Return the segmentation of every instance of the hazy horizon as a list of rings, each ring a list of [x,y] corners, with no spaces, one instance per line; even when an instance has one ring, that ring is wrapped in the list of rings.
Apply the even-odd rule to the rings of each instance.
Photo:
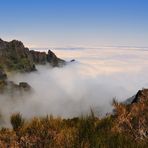
[[[17,39],[22,41],[26,47],[39,47],[37,48],[44,47],[87,47],[110,46],[140,46],[138,47],[148,46],[147,37],[148,39],[148,28],[147,30],[148,22],[148,10],[147,8],[148,4],[148,0],[102,0],[69,0],[61,0],[63,1],[55,0],[20,0],[2,0],[0,7],[0,15],[1,21],[0,26],[1,32],[0,37],[5,40],[10,40]]]

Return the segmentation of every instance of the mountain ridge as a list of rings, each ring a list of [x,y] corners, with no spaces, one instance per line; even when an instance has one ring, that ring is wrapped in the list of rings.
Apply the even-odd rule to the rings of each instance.
[[[49,49],[47,55],[45,52],[41,52],[33,50],[29,50],[29,48],[25,47],[23,43],[21,41],[15,40],[9,41],[11,42],[3,41],[1,38],[0,40],[0,67],[2,67],[5,69],[15,71],[17,70],[23,72],[30,72],[36,70],[36,64],[45,64],[49,63],[50,65],[54,67],[58,67],[64,65],[65,63],[65,61],[59,58],[50,50]]]

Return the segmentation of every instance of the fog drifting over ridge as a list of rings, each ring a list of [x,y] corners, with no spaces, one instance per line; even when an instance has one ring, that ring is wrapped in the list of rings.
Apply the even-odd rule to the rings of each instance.
[[[52,68],[48,65],[44,66],[37,66],[38,71],[36,72],[25,74],[16,74],[10,77],[9,79],[17,83],[21,81],[27,82],[31,85],[33,89],[33,93],[23,97],[19,99],[18,103],[12,103],[7,102],[4,107],[2,105],[1,110],[4,108],[4,112],[10,114],[14,112],[20,112],[24,117],[28,117],[44,115],[51,114],[64,117],[71,117],[78,116],[82,114],[90,111],[90,108],[94,109],[97,114],[104,114],[112,110],[111,103],[113,98],[116,97],[118,101],[122,101],[130,97],[136,93],[140,89],[144,87],[148,87],[148,74],[147,76],[148,68],[148,49],[122,47],[118,47],[109,48],[87,49],[77,49],[73,50],[63,49],[59,49],[53,50],[57,56],[66,60],[76,59],[76,62],[70,63],[64,67],[60,68]],[[0,104],[4,103],[1,100]]]

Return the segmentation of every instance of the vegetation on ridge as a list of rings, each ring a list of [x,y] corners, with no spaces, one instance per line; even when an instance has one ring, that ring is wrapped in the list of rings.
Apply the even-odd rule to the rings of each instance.
[[[40,148],[44,147],[63,148],[100,148],[98,147],[105,148],[128,148],[126,147],[133,148],[142,148],[147,147],[148,144],[147,133],[140,135],[137,128],[140,126],[142,131],[147,132],[148,124],[144,124],[139,121],[147,121],[147,113],[142,112],[147,110],[143,110],[144,102],[138,102],[137,104],[125,105],[121,103],[114,101],[113,105],[115,106],[115,110],[114,115],[109,115],[101,119],[95,116],[92,110],[91,114],[87,116],[83,116],[70,119],[63,119],[59,117],[56,118],[52,116],[42,117],[35,117],[30,120],[24,120],[20,113],[11,115],[11,121],[13,129],[9,129],[3,128],[0,131],[0,147],[33,147]],[[147,100],[144,109],[148,105]]]

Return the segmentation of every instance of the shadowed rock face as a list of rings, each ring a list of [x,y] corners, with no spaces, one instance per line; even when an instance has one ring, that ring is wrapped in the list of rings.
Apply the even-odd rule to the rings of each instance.
[[[46,57],[46,53],[44,52],[42,52],[31,50],[30,53],[35,64],[44,64],[42,65],[46,64],[47,60]]]
[[[148,89],[142,89],[144,90],[139,90],[133,99],[131,103],[131,104],[141,102],[147,100],[148,100]]]
[[[148,89],[144,89],[140,90],[137,92],[138,93],[133,96],[127,99],[123,102],[122,103],[127,105],[135,103],[137,103],[148,100]]]
[[[59,66],[59,67],[67,63],[63,60],[59,58],[50,50],[49,49],[47,56],[47,61],[49,64],[50,62],[53,67]]]

